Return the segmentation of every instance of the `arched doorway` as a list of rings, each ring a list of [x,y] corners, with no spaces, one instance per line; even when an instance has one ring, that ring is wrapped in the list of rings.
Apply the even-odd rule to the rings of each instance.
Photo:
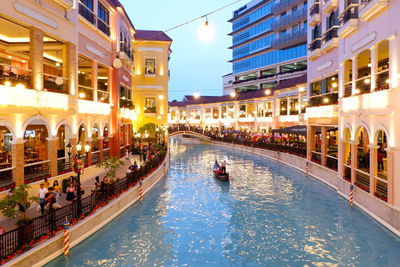
[[[370,171],[370,165],[369,136],[367,131],[365,127],[360,127],[356,134],[356,142],[358,143],[357,148],[357,160],[354,165],[355,169],[355,185],[368,192],[369,192],[370,183],[370,179],[369,175]]]
[[[0,188],[9,186],[13,183],[12,160],[12,148],[11,141],[13,140],[13,136],[11,132],[8,128],[4,126],[0,126]]]
[[[57,134],[58,142],[57,147],[57,170],[58,174],[62,174],[67,173],[71,171],[70,156],[72,156],[73,155],[68,155],[67,152],[66,148],[69,142],[69,138],[71,137],[71,130],[69,126],[65,124],[64,124],[59,127]]]
[[[108,123],[106,123],[103,130],[103,159],[106,159],[110,157],[109,139],[109,127]]]
[[[375,196],[387,202],[388,195],[387,194],[387,170],[393,166],[388,166],[387,155],[386,150],[388,146],[388,141],[387,136],[384,130],[378,130],[376,134],[376,143],[378,148],[376,153],[377,163],[376,173],[374,173],[375,178],[374,181],[375,182],[374,187],[375,192],[372,192]]]
[[[91,156],[91,165],[94,165],[98,163],[99,161],[99,129],[97,123],[93,124],[92,133]]]
[[[48,144],[47,140],[48,136],[48,131],[46,126],[44,122],[40,120],[34,120],[25,128],[24,135],[24,165],[24,176],[26,182],[35,182],[43,179],[50,176],[50,171],[48,157]]]
[[[350,145],[351,139],[351,132],[349,128],[346,128],[344,132],[344,174],[343,178],[348,181],[351,182],[351,143]]]

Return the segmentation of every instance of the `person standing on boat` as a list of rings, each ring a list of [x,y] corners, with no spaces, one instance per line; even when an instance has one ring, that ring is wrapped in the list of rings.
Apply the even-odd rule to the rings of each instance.
[[[222,174],[226,174],[226,166],[227,164],[225,160],[224,160],[221,165],[221,170]]]

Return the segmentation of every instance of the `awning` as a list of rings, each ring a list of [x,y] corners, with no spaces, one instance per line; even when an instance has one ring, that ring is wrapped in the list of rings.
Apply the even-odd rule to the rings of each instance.
[[[276,133],[283,134],[290,134],[301,135],[306,136],[307,134],[307,126],[297,125],[299,126],[294,126],[281,129],[274,129],[272,130],[272,134]]]

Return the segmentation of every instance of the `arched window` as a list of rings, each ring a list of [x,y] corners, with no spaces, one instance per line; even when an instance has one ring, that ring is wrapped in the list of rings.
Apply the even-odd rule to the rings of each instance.
[[[327,19],[327,29],[329,29],[334,26],[337,25],[337,17],[336,12],[333,11],[329,16]]]
[[[316,25],[313,30],[312,33],[313,40],[316,40],[314,39],[320,38],[320,26],[318,25]]]

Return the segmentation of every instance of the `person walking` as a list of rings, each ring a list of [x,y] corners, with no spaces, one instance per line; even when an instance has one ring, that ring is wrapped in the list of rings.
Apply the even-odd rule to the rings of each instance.
[[[45,206],[46,202],[45,201],[45,197],[48,192],[48,191],[47,187],[46,189],[44,183],[42,183],[41,182],[40,187],[38,194],[39,202],[40,206],[41,214],[44,215]]]

